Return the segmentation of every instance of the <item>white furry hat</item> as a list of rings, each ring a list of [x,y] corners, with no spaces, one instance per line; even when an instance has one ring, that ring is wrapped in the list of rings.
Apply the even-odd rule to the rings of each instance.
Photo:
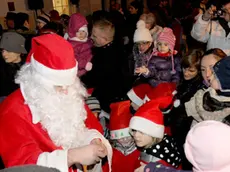
[[[145,41],[149,42],[153,42],[153,39],[149,30],[149,29],[146,28],[145,23],[143,20],[139,20],[137,23],[137,28],[134,34],[134,40],[135,44],[137,42],[141,42]]]

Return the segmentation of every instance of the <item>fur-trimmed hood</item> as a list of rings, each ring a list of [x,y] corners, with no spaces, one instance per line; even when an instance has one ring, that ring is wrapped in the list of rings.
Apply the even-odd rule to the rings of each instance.
[[[202,89],[197,91],[197,93],[191,99],[189,102],[185,103],[186,112],[188,116],[192,116],[194,119],[192,126],[199,122],[207,120],[224,121],[222,120],[230,114],[230,97],[221,96],[217,95],[216,91],[212,88],[209,88],[205,90]]]

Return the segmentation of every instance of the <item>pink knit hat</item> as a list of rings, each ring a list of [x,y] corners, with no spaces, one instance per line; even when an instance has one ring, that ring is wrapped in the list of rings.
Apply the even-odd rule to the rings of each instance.
[[[173,54],[174,50],[176,39],[174,34],[172,30],[172,29],[166,27],[161,31],[163,32],[160,32],[157,39],[157,43],[160,42],[164,42],[168,43],[169,48]]]
[[[186,142],[184,146],[185,152],[187,158],[193,166],[193,172],[230,172],[230,147],[229,149],[230,141],[230,126],[227,125],[221,122],[215,121],[205,121],[199,123],[192,128],[187,135]]]

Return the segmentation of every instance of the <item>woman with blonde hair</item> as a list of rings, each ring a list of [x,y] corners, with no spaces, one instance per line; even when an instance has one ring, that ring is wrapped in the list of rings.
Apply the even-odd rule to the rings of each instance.
[[[140,20],[143,20],[145,22],[147,30],[148,29],[149,29],[154,41],[156,40],[157,36],[163,29],[161,26],[157,25],[157,21],[156,16],[152,13],[146,13],[144,14],[143,14],[140,16]]]

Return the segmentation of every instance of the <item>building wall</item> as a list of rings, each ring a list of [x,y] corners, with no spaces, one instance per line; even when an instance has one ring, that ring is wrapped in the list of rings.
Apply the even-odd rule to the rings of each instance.
[[[24,12],[29,14],[30,18],[30,24],[33,29],[35,26],[35,15],[34,11],[28,9],[27,2],[27,0],[0,0],[0,23],[5,29],[5,24],[4,20],[5,20],[4,18],[6,15],[8,11],[8,2],[14,2],[15,6],[15,11],[13,12]],[[44,11],[51,11],[49,10],[53,9],[53,5],[52,0],[44,0]]]
[[[30,16],[30,23],[32,28],[36,27],[35,26],[35,16],[34,11],[28,9],[27,4],[27,0],[0,0],[0,24],[5,28],[4,18],[6,15],[8,11],[8,7],[7,2],[14,2],[15,6],[15,12],[24,12],[29,14]],[[93,13],[94,11],[102,9],[101,8],[101,0],[81,0],[80,3],[79,12],[86,16]],[[44,11],[48,12],[53,9],[53,4],[52,0],[44,0]],[[76,7],[74,5],[70,5],[70,12],[71,14],[77,11]]]

